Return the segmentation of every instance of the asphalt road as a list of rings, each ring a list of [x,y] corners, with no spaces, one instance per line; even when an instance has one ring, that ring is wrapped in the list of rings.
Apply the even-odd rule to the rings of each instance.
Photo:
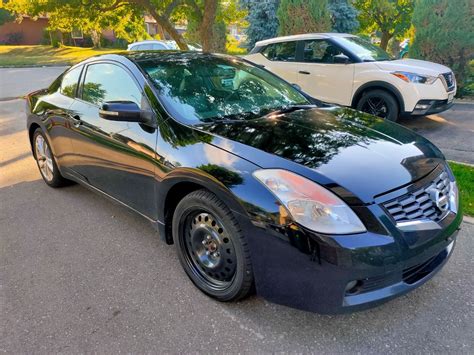
[[[77,185],[60,189],[50,189],[42,181],[30,153],[25,130],[23,101],[9,99],[40,87],[51,80],[61,70],[48,68],[44,69],[0,69],[0,235],[0,352],[13,353],[157,352],[185,353],[194,352],[258,353],[265,352],[371,353],[474,353],[474,275],[474,224],[463,223],[454,254],[444,269],[432,280],[414,292],[368,311],[338,316],[325,316],[299,311],[269,303],[255,296],[242,302],[226,304],[216,302],[197,291],[181,269],[173,248],[161,242],[147,221]],[[464,115],[458,111],[449,114]]]

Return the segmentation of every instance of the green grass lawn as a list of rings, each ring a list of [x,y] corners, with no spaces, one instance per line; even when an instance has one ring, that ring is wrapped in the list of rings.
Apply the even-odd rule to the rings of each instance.
[[[43,65],[71,65],[94,55],[103,54],[114,52],[120,51],[116,49],[98,49],[63,46],[58,48],[54,48],[50,46],[41,45],[21,46],[0,45],[0,66],[20,66]]]
[[[449,162],[450,166],[456,178],[458,186],[460,193],[461,202],[463,206],[463,211],[465,215],[474,216],[474,168],[470,166]]]

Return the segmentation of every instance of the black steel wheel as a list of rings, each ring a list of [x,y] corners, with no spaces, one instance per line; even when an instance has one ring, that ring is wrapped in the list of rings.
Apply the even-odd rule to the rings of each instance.
[[[356,106],[357,110],[365,112],[379,117],[388,120],[393,121],[397,121],[399,112],[398,104],[395,98],[391,94],[386,91],[382,90],[372,90],[363,94]]]
[[[237,222],[228,208],[213,194],[204,190],[198,190],[188,195],[180,201],[173,216],[173,238],[176,245],[180,261],[188,276],[199,289],[209,295],[221,301],[231,301],[241,299],[250,293],[253,282],[253,276],[248,246]]]

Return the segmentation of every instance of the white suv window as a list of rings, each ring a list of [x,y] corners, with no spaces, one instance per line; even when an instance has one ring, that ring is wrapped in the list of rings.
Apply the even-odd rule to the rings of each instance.
[[[296,47],[297,41],[293,41],[289,42],[283,42],[271,44],[266,47],[261,53],[268,59],[272,61],[281,61],[290,62],[296,60]]]
[[[334,56],[338,55],[343,53],[341,49],[332,43],[326,40],[310,40],[304,41],[303,60],[304,62],[319,63],[334,63]]]

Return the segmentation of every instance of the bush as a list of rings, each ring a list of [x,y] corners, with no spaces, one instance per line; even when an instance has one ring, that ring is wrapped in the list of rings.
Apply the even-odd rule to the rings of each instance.
[[[14,32],[7,34],[7,38],[5,43],[8,45],[17,45],[22,44],[23,39],[24,37],[22,32]]]
[[[450,67],[455,73],[458,82],[459,92],[462,93],[465,85],[469,82],[469,60],[474,56],[474,23],[472,16],[471,0],[419,0],[416,4],[413,16],[413,24],[415,32],[413,44],[410,49],[410,57],[423,59],[443,64]]]
[[[279,35],[290,35],[314,32],[326,32],[331,30],[331,24],[330,13],[329,13],[327,0],[281,0],[277,13],[279,24]]]

